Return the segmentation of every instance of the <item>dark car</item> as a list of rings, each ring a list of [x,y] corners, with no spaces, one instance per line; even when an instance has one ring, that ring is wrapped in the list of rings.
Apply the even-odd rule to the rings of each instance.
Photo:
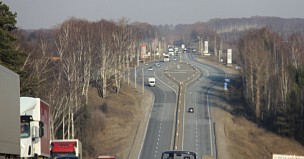
[[[57,156],[56,159],[79,159],[79,157],[77,156],[69,155],[65,155],[63,156]]]
[[[194,113],[194,108],[189,108],[188,112],[190,113]]]

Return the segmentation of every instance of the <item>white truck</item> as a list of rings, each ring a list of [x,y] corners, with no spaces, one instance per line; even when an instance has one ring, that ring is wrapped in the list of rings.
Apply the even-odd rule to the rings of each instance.
[[[172,55],[173,57],[174,53],[174,48],[173,47],[169,47],[168,49],[169,55]]]
[[[20,128],[21,136],[20,143],[21,149],[20,158],[50,158],[50,133],[49,108],[49,104],[48,104],[39,98],[25,97],[20,97],[20,121],[21,119]]]
[[[79,157],[79,159],[82,159],[82,143],[77,139],[64,139],[62,140],[52,140],[51,143],[51,151],[50,149],[51,155],[51,159],[57,158],[59,156],[70,155]]]
[[[175,53],[178,53],[178,47],[175,47],[174,50]]]
[[[0,138],[0,158],[15,158],[20,156],[20,117],[19,113],[20,111],[20,104],[19,100],[20,96],[20,88],[19,75],[12,71],[1,65],[0,66],[0,122],[0,131],[1,129]]]
[[[149,86],[155,86],[155,78],[149,78]]]
[[[165,55],[164,58],[164,62],[170,62],[170,58],[169,55]]]
[[[181,46],[182,51],[183,50],[185,49],[185,45],[183,43]]]

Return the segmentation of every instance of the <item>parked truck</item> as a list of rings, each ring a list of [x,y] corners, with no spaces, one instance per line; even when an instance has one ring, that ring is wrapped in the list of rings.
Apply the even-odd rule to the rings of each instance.
[[[149,86],[155,86],[155,78],[149,78]]]
[[[50,158],[50,138],[49,109],[49,104],[45,102],[39,98],[25,97],[20,97],[20,121],[21,119],[20,127],[21,137],[20,141],[21,151],[20,158]]]
[[[82,159],[82,143],[77,139],[68,139],[64,140],[52,140],[51,143],[51,147],[50,151],[51,155],[51,159],[54,159],[58,157],[58,156],[62,156],[69,155],[77,156],[80,158],[78,159]]]
[[[20,105],[19,97],[20,99],[19,75],[12,71],[1,65],[0,66],[0,131],[1,129],[0,138],[0,158],[15,158],[20,156],[20,117],[19,113],[20,109],[19,103]]]

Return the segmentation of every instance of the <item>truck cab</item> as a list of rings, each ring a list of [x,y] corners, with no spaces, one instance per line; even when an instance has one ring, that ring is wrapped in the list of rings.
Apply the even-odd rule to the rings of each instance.
[[[38,98],[24,97],[20,97],[20,154],[20,158],[50,158],[49,144],[50,140],[49,127],[49,105],[43,101]]]
[[[68,139],[66,140],[52,140],[51,143],[51,151],[50,149],[51,155],[51,159],[54,159],[60,156],[64,156],[68,155],[75,156],[79,157],[79,159],[82,159],[82,143],[77,139]]]
[[[151,87],[155,86],[155,78],[149,78],[149,86],[153,86]]]

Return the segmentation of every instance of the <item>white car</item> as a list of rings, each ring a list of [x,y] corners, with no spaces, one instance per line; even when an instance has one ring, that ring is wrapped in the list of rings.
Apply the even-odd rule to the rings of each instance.
[[[173,60],[176,61],[176,57],[174,57]]]
[[[148,71],[149,69],[149,71],[153,71],[153,67],[149,67]]]

